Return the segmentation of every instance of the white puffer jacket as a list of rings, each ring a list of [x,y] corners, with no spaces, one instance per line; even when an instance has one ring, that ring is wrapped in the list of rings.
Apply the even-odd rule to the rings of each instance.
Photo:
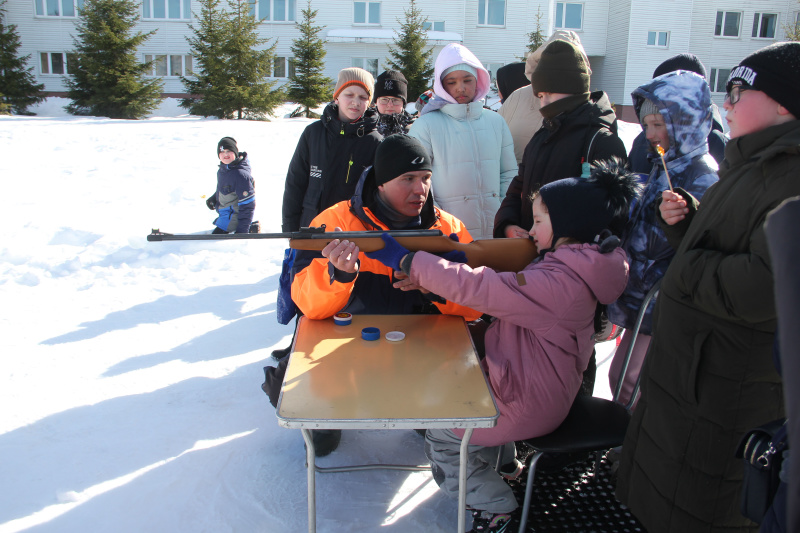
[[[482,101],[488,90],[488,74],[474,55],[462,45],[451,43],[440,52],[435,65],[435,85],[437,105],[431,106],[434,110],[422,113],[409,130],[409,135],[420,140],[432,156],[433,164],[432,189],[436,205],[460,219],[475,239],[492,238],[495,215],[510,183],[518,172],[511,133],[504,119],[494,111],[483,108]],[[478,70],[478,81],[475,101],[466,104],[450,103],[455,101],[444,90],[439,81],[442,72],[449,67],[465,62]]]

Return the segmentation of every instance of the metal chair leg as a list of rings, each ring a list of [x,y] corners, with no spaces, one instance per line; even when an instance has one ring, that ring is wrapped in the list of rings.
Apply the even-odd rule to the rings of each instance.
[[[527,522],[532,495],[536,466],[540,458],[544,453],[540,451],[535,451],[530,461],[528,470],[526,488],[519,528],[518,533],[524,533]]]
[[[505,452],[505,448],[508,444],[502,444],[498,446],[498,455],[495,468],[495,471],[499,473],[502,466],[502,460]]]

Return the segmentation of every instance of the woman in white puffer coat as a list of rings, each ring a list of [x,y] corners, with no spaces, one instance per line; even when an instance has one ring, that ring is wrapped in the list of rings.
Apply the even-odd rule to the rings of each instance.
[[[432,156],[433,162],[432,192],[437,205],[461,220],[475,239],[492,237],[495,215],[510,183],[517,173],[517,167],[512,137],[505,120],[495,112],[484,108],[482,101],[489,91],[490,77],[478,59],[463,45],[452,43],[443,48],[435,62],[434,97],[425,106],[409,131],[409,135],[419,139]]]

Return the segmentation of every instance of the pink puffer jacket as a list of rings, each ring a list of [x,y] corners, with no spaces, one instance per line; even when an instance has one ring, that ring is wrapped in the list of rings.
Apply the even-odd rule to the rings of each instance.
[[[603,255],[596,245],[576,244],[562,246],[531,264],[519,273],[499,273],[484,267],[474,269],[462,264],[448,262],[436,256],[422,252],[415,253],[410,274],[412,281],[451,301],[497,317],[486,333],[486,355],[484,365],[500,414],[496,428],[475,430],[470,443],[491,446],[550,433],[563,421],[577,393],[593,350],[593,320],[597,302],[608,304],[617,299],[626,286],[628,275],[625,253],[619,248]]]

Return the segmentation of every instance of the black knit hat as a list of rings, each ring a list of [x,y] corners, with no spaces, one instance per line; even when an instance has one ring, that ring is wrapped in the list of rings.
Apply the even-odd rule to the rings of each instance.
[[[735,84],[763,92],[788,110],[796,119],[800,119],[800,42],[782,42],[770,45],[754,52],[743,59],[738,66],[731,71],[727,83],[726,90],[728,93]]]
[[[416,138],[400,134],[395,134],[387,137],[379,144],[376,150],[374,164],[375,185],[380,186],[407,172],[416,171],[432,171],[432,165],[431,158],[424,146]]]
[[[661,63],[654,71],[652,77],[655,78],[664,74],[680,70],[684,70],[693,72],[705,78],[706,76],[706,69],[700,60],[694,54],[686,53],[673,56]]]
[[[238,159],[239,153],[236,141],[233,137],[223,137],[218,143],[217,151],[217,155],[224,150],[229,150],[233,152]]]
[[[407,102],[407,87],[408,83],[405,77],[401,72],[393,70],[387,70],[380,74],[376,79],[374,89],[374,101],[381,97],[397,97],[403,100],[404,106]]]
[[[589,92],[590,80],[590,73],[589,66],[580,51],[573,45],[565,41],[558,40],[551,43],[544,49],[538,64],[531,77],[531,83],[535,95],[541,92],[574,94],[580,94]]]
[[[637,196],[641,188],[635,175],[627,170],[621,160],[615,158],[611,161],[602,161],[593,167],[589,178],[566,178],[549,183],[542,187],[539,192],[548,211],[553,233],[552,247],[561,237],[569,237],[584,243],[597,243],[602,232],[607,229],[617,233],[623,225],[621,219],[628,216],[631,203]]]

